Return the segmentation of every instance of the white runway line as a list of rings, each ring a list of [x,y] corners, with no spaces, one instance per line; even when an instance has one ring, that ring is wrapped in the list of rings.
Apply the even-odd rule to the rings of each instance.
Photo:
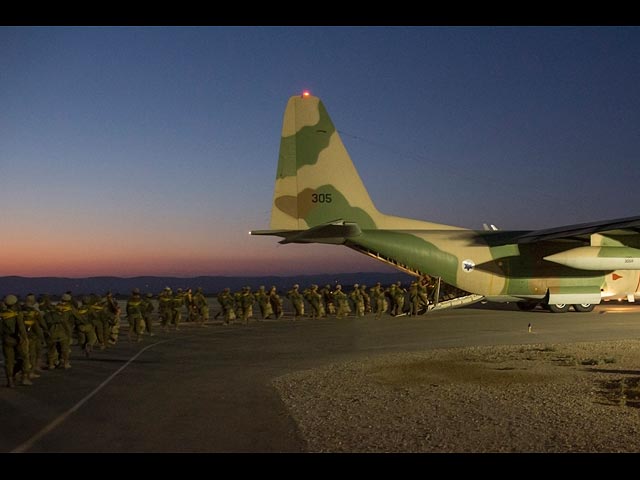
[[[27,451],[38,441],[47,434],[51,432],[66,420],[70,415],[76,411],[91,398],[95,395],[109,383],[131,363],[135,360],[143,353],[150,348],[177,339],[173,338],[150,344],[144,348],[132,357],[122,366],[85,397],[67,411],[56,418],[49,424],[32,437],[10,452],[11,453],[23,453]]]

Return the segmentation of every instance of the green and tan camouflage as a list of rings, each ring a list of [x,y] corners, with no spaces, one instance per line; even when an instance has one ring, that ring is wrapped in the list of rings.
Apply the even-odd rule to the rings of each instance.
[[[280,243],[319,243],[343,245],[416,276],[430,275],[467,292],[480,295],[491,301],[541,302],[550,306],[563,305],[558,310],[566,310],[570,303],[578,311],[589,310],[603,298],[626,298],[631,301],[640,294],[640,216],[534,231],[480,231],[384,214],[375,207],[323,104],[317,96],[303,95],[289,98],[284,117],[271,215],[270,230],[252,231],[253,235],[276,235],[284,238]]]

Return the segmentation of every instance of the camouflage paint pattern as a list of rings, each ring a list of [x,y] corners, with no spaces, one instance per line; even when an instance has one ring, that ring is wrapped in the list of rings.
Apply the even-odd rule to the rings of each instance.
[[[356,223],[361,230],[359,235],[349,235],[337,242],[416,275],[427,274],[441,277],[444,281],[464,290],[498,300],[543,299],[550,291],[574,295],[579,299],[581,292],[587,297],[598,291],[606,295],[632,294],[638,291],[640,276],[639,270],[585,270],[543,259],[549,256],[586,246],[583,242],[564,239],[525,244],[488,245],[481,232],[441,224],[383,214],[376,209],[322,102],[315,96],[295,96],[290,98],[285,110],[269,231],[256,231],[251,233],[279,235],[286,238],[308,229],[336,222]],[[577,258],[584,254],[616,258],[630,253],[626,247],[640,246],[639,236],[621,230],[619,235],[592,234],[590,250],[576,251]],[[330,243],[320,238],[305,238],[304,242]]]

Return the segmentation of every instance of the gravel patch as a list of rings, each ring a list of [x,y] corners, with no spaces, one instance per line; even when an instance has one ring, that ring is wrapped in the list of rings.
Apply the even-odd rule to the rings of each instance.
[[[297,372],[276,378],[273,382],[312,452],[639,452],[640,445],[640,340],[610,342],[461,348],[381,355]]]

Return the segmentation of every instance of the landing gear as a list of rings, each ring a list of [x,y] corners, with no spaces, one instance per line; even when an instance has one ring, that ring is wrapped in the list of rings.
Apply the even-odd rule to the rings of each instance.
[[[569,304],[548,304],[548,306],[549,310],[553,313],[564,313],[568,311],[570,306]]]
[[[594,310],[595,306],[595,304],[577,304],[573,305],[575,311],[578,312],[590,312]]]

